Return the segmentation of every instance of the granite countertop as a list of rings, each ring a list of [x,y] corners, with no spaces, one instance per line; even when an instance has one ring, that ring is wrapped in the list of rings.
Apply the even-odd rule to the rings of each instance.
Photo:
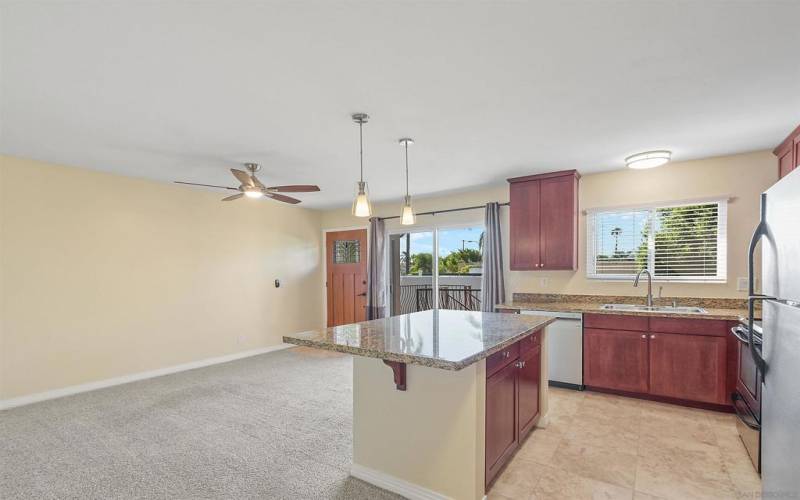
[[[540,301],[518,300],[496,305],[496,309],[513,310],[524,310],[602,314],[618,315],[647,316],[700,319],[731,320],[735,321],[748,316],[747,308],[739,308],[713,307],[714,304],[696,304],[706,310],[708,314],[645,311],[607,310],[600,308],[605,303],[634,303],[634,301],[610,300],[606,302],[600,302],[579,300],[571,300],[567,297],[560,301],[552,301],[548,300]]]
[[[502,349],[523,337],[551,323],[556,318],[531,315],[517,315],[468,311],[442,310],[428,310],[381,319],[305,332],[284,336],[283,341],[287,343],[375,358],[450,370],[460,370]]]

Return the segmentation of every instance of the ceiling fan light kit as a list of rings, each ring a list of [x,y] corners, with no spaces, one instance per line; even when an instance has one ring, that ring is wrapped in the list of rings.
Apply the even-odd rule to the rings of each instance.
[[[369,116],[365,113],[356,113],[352,115],[353,121],[359,125],[359,143],[360,147],[359,151],[360,163],[360,178],[356,185],[356,195],[352,207],[352,214],[357,217],[370,217],[372,214],[372,207],[369,199],[367,183],[363,179],[363,124],[369,120]]]
[[[245,163],[244,166],[248,172],[237,169],[230,169],[235,178],[240,182],[239,188],[233,187],[177,181],[174,183],[190,185],[219,188],[228,190],[239,191],[239,193],[223,198],[222,201],[233,201],[245,197],[253,199],[264,198],[270,198],[277,201],[292,204],[299,204],[301,200],[280,194],[280,192],[315,192],[320,191],[319,187],[315,185],[295,185],[275,186],[267,187],[254,175],[261,169],[260,165],[253,163]]]
[[[405,152],[405,170],[406,192],[404,199],[404,203],[401,214],[401,225],[412,225],[416,222],[411,200],[411,197],[409,193],[409,179],[408,156],[408,145],[414,143],[413,139],[409,138],[401,138],[398,142],[404,146]]]

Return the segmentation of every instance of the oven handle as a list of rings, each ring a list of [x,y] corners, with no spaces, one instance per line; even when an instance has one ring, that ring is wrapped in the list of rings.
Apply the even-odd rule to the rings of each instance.
[[[735,336],[738,341],[747,346],[749,343],[747,333],[742,326],[737,326],[731,328],[731,333]]]
[[[754,430],[758,431],[762,430],[760,426],[752,412],[746,404],[740,394],[735,391],[731,396],[731,397],[736,415],[746,426]],[[739,408],[743,406],[745,408]]]

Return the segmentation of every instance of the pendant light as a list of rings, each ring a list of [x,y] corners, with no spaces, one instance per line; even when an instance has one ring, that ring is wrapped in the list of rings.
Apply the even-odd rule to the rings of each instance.
[[[415,224],[415,215],[413,211],[411,200],[409,193],[408,146],[414,143],[413,139],[409,138],[402,138],[398,140],[400,144],[404,145],[405,149],[405,165],[406,187],[406,192],[404,200],[404,203],[401,214],[401,225],[411,225]]]
[[[356,195],[352,207],[352,214],[357,217],[370,217],[372,214],[372,207],[369,200],[367,183],[363,179],[363,124],[367,122],[370,117],[364,113],[357,113],[352,115],[352,120],[359,125],[360,155],[360,179],[357,183],[356,190]]]

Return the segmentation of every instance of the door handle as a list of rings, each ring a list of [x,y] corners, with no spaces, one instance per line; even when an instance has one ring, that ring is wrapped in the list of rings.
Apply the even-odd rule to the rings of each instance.
[[[757,367],[761,372],[763,377],[766,377],[766,362],[760,353],[757,349],[753,340],[754,306],[756,300],[769,300],[773,298],[763,295],[756,295],[754,288],[754,254],[757,246],[762,237],[767,234],[766,215],[766,193],[762,193],[760,200],[760,220],[754,232],[750,242],[748,253],[748,319],[747,338],[751,355]]]
[[[364,293],[361,293],[357,295],[359,296],[365,296],[367,295],[365,291]]]

